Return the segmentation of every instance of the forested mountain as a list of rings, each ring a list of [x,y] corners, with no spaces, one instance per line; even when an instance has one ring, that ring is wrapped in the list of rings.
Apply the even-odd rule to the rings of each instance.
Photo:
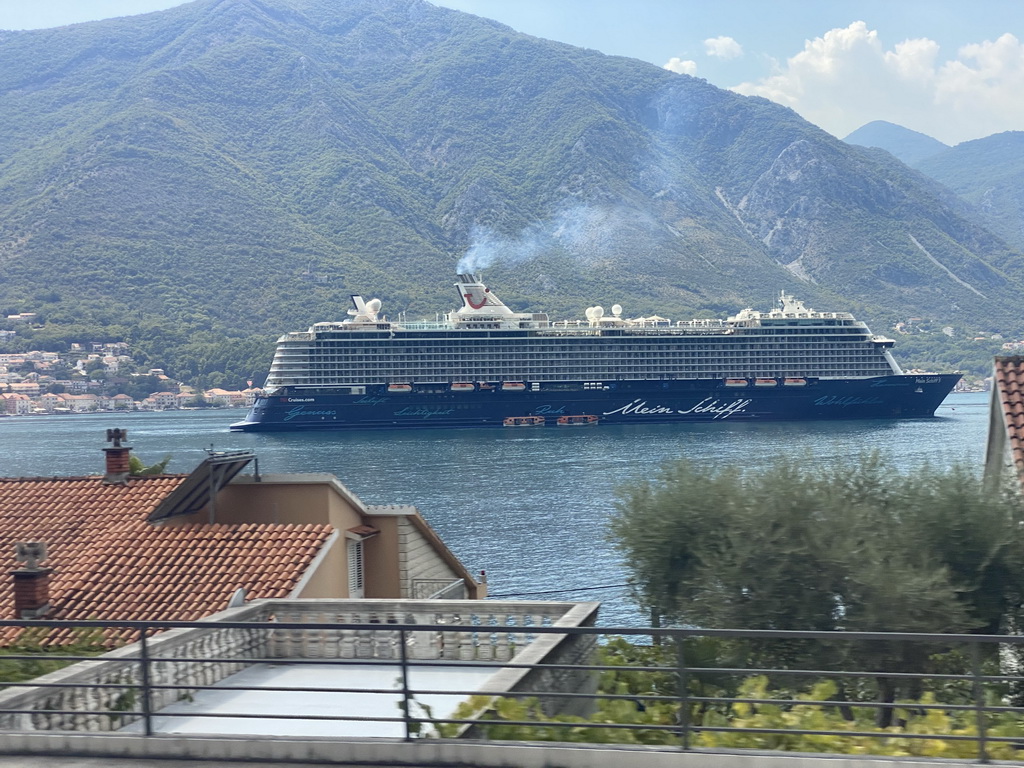
[[[496,23],[417,0],[201,0],[162,12],[48,30],[0,33],[0,312],[35,311],[48,321],[37,340],[122,336],[173,374],[209,372],[230,349],[249,376],[265,371],[270,340],[280,332],[343,316],[351,292],[381,297],[387,312],[421,316],[454,306],[452,279],[459,259],[470,253],[497,293],[511,306],[579,316],[592,303],[623,303],[627,314],[725,314],[749,304],[767,309],[777,289],[786,289],[820,309],[853,309],[882,330],[888,322],[911,314],[965,329],[1016,331],[1023,321],[1013,309],[1024,272],[1022,256],[977,223],[975,211],[937,184],[876,150],[848,146],[766,99],[743,97],[645,63],[528,37]]]
[[[949,146],[928,135],[885,121],[872,121],[854,131],[843,139],[847,143],[861,146],[880,148],[889,152],[906,164],[911,166],[920,161],[948,150]]]
[[[944,184],[980,210],[989,228],[1019,250],[1024,250],[1024,132],[1007,132],[959,144],[939,154],[912,164],[919,170]]]

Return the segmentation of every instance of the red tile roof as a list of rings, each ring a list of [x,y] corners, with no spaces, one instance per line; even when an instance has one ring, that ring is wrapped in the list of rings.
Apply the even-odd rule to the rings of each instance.
[[[46,618],[75,619],[137,619],[194,620],[224,609],[237,588],[244,587],[249,599],[289,596],[333,531],[330,525],[240,524],[199,524],[154,526],[145,520],[155,507],[187,478],[186,474],[131,478],[126,485],[105,485],[99,477],[14,479],[0,478],[0,564],[11,570],[21,567],[12,556],[16,541],[40,541],[46,543],[49,557],[42,564],[54,568],[50,583],[51,612]],[[0,617],[13,619],[13,592],[9,582],[7,589],[0,586]]]
[[[1024,479],[1024,357],[1019,356],[1011,357],[996,357],[993,372],[995,392],[999,400],[999,405],[1007,431],[1007,448],[1016,468],[1018,477]]]
[[[1019,477],[1024,477],[1024,357],[1015,356],[1011,357],[996,357],[994,363],[994,380],[997,391],[1007,433],[1007,445]]]

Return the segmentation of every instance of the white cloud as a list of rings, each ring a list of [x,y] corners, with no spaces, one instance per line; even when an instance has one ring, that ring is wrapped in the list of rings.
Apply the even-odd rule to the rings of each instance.
[[[791,107],[806,118],[840,137],[873,120],[886,120],[930,135],[950,144],[1003,131],[1024,129],[1024,64],[1024,45],[1010,33],[996,39],[962,47],[951,60],[941,60],[939,44],[929,39],[907,39],[886,50],[877,33],[860,20],[846,28],[829,30],[821,37],[806,42],[803,50],[787,60],[773,76],[737,86],[734,90],[747,95],[760,95]]]
[[[961,48],[955,61],[946,62],[939,70],[936,82],[936,99],[939,104],[962,116],[965,125],[976,126],[987,134],[999,131],[1024,129],[1024,101],[1020,98],[1024,90],[1024,46],[1014,35],[1006,33],[993,42],[988,41]],[[996,126],[994,130],[986,130],[989,124]]]
[[[901,42],[896,45],[893,51],[884,52],[884,61],[889,68],[904,80],[915,81],[927,84],[934,76],[935,64],[939,51],[939,45],[934,41],[927,39],[915,39]]]
[[[721,36],[714,38],[709,38],[704,41],[706,53],[710,56],[728,60],[738,58],[743,55],[743,50],[741,45],[733,38],[726,36]]]
[[[679,74],[695,75],[697,69],[697,65],[695,61],[689,60],[683,60],[677,57],[672,57],[663,67],[663,68]]]

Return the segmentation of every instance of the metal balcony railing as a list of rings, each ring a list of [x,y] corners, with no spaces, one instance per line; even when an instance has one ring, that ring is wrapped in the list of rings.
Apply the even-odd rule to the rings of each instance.
[[[925,740],[969,743],[976,761],[986,763],[995,744],[1024,744],[1024,734],[993,730],[992,718],[1024,714],[1011,700],[1009,689],[1024,683],[1012,660],[1024,637],[1011,636],[809,632],[651,628],[600,628],[592,626],[593,604],[575,613],[561,603],[549,621],[529,621],[488,601],[449,602],[445,622],[405,621],[415,613],[441,615],[424,601],[408,601],[371,621],[325,621],[322,617],[336,608],[305,606],[308,621],[281,621],[290,601],[270,601],[243,620],[188,622],[0,621],[10,652],[2,656],[8,670],[43,661],[70,665],[32,680],[7,680],[0,694],[0,731],[113,733],[133,724],[143,737],[155,734],[154,719],[173,702],[198,701],[203,691],[252,691],[231,681],[232,675],[252,665],[283,662],[320,668],[398,666],[395,687],[261,688],[282,693],[391,694],[400,698],[393,716],[372,718],[359,714],[246,713],[190,711],[189,717],[209,718],[213,735],[217,718],[400,723],[407,741],[427,734],[462,739],[486,738],[491,726],[521,726],[538,738],[558,739],[558,734],[583,727],[606,733],[601,742],[616,742],[615,732],[654,734],[663,748],[692,749],[701,734],[791,734],[883,740]],[[835,669],[698,666],[687,659],[687,642],[697,638],[749,643],[763,649],[779,643],[818,644],[829,649],[869,643],[894,650],[915,649],[901,657],[924,659],[934,653],[956,651],[963,668]],[[970,719],[970,731],[935,733],[918,731],[814,729],[750,725],[727,713],[740,704],[754,711],[768,706],[787,711],[809,706],[837,712],[847,708],[943,713]],[[935,696],[914,702],[755,697],[702,693],[690,683],[713,676],[738,680],[762,674],[794,691],[802,680],[843,680],[851,691],[866,682],[928,683]],[[415,669],[463,664],[494,671],[478,690],[416,689],[409,678]],[[599,702],[628,702],[639,711],[661,704],[675,714],[666,722],[589,722],[561,717],[567,712],[587,712]],[[645,647],[660,643],[670,663],[650,665],[602,662],[599,650],[610,638],[624,638]],[[599,690],[599,676],[626,670],[669,682],[667,688],[631,691]],[[473,699],[459,714],[436,715],[418,704],[419,697],[444,693]],[[538,719],[494,719],[502,699],[535,700]],[[135,642],[94,657],[74,648],[127,636]],[[17,644],[27,631],[35,638],[32,653]],[[711,709],[725,714],[716,721],[699,717]],[[272,734],[272,724],[262,723],[259,733]]]
[[[434,599],[447,600],[468,598],[464,579],[412,579],[412,599]]]

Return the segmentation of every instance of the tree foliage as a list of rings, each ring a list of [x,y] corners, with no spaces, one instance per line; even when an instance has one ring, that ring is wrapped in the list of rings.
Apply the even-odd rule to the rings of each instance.
[[[1018,498],[1001,490],[986,489],[977,474],[962,465],[946,471],[928,467],[899,473],[895,460],[876,453],[826,469],[786,458],[759,472],[717,467],[686,460],[664,468],[654,481],[643,481],[621,488],[610,535],[632,573],[640,603],[673,620],[698,626],[785,629],[996,632],[1017,615],[1024,591],[1024,563],[1021,528],[1024,518]]]
[[[930,333],[899,335],[892,353],[904,370],[953,371],[962,371],[978,378],[991,377],[993,358],[998,355],[1012,354],[1001,347],[1005,339],[950,337],[943,333],[937,331]]]
[[[79,656],[94,656],[111,650],[104,643],[103,631],[96,629],[74,629],[70,640],[66,634],[58,645],[51,640],[54,630],[47,627],[27,627],[0,649],[0,681],[11,683],[33,679],[76,663]],[[7,658],[20,656],[28,658]]]
[[[130,474],[133,476],[145,476],[160,475],[164,473],[171,459],[171,455],[167,455],[160,461],[148,466],[137,456],[133,454],[129,457]]]
[[[686,625],[713,628],[948,633],[1009,631],[1019,627],[1024,586],[1024,516],[1018,496],[985,486],[976,474],[962,465],[945,471],[926,466],[900,473],[895,458],[872,454],[827,468],[784,458],[766,470],[746,471],[685,460],[663,468],[657,477],[621,488],[610,534],[632,575],[637,601],[655,614]],[[907,643],[877,642],[855,646],[838,640],[831,642],[796,641],[768,646],[750,644],[748,651],[765,665],[836,669],[845,664],[864,670],[894,672],[921,665],[935,649]],[[879,676],[880,698],[891,701],[896,694],[895,681]]]

